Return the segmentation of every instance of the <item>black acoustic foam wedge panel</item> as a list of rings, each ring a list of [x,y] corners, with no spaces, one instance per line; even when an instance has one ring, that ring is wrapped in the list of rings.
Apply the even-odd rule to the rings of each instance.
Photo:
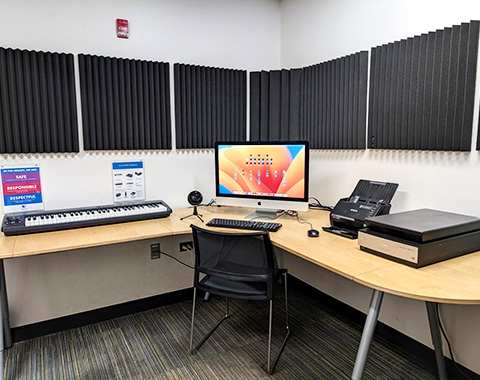
[[[74,58],[72,54],[42,52],[0,48],[0,153],[38,153],[79,152],[76,96],[75,91]]]
[[[170,83],[169,78],[169,64],[167,63],[89,55],[79,54],[80,81],[82,108],[84,150],[140,150],[171,149]]]
[[[245,141],[246,137],[246,71],[242,70],[206,67],[202,66],[182,64],[176,63],[174,67],[176,144],[177,149],[196,149],[213,148],[215,141]]]
[[[471,147],[475,85],[479,35],[479,21],[474,21],[373,48],[371,54],[368,147],[383,149],[458,151],[469,151]]]

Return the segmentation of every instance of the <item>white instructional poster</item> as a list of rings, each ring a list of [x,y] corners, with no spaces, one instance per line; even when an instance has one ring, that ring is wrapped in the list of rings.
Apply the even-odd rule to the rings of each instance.
[[[142,161],[128,161],[126,162],[113,162],[112,166],[113,182],[114,202],[132,201],[145,199],[144,165]]]

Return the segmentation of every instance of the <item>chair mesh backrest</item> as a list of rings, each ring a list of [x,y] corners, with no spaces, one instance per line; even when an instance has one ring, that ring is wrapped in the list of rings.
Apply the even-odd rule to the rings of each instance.
[[[224,233],[202,229],[192,225],[195,249],[195,285],[197,285],[198,275],[202,273],[207,274],[244,281],[268,281],[272,280],[275,268],[275,258],[273,248],[268,233],[262,231],[250,233]]]

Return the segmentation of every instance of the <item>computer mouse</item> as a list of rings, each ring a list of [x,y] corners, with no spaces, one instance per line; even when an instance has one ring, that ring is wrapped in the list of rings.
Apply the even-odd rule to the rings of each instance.
[[[318,237],[319,235],[319,231],[315,229],[309,229],[307,233],[309,237]]]

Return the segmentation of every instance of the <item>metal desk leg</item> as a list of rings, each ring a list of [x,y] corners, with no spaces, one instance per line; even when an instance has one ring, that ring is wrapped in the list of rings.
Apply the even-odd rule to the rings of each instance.
[[[436,360],[439,377],[440,380],[445,380],[448,378],[446,370],[445,360],[443,352],[442,341],[440,333],[439,320],[437,305],[439,304],[435,303],[426,301],[426,305],[430,328],[433,346],[434,346]]]
[[[3,320],[4,320],[3,316],[4,308],[4,300],[6,303],[6,297],[5,299],[6,293],[5,280],[4,271],[3,260],[0,260],[0,298],[1,296],[0,305],[0,362],[0,380],[4,380],[4,360],[3,356],[4,346],[4,333],[3,329],[4,325]]]
[[[13,346],[9,318],[8,299],[7,295],[5,278],[4,265],[3,259],[0,259],[0,294],[1,312],[0,314],[3,320],[2,322],[4,345],[1,347],[5,347],[9,348]]]
[[[358,380],[362,379],[363,374],[367,358],[373,337],[384,293],[378,290],[374,290],[372,296],[369,309],[361,339],[351,379]]]

